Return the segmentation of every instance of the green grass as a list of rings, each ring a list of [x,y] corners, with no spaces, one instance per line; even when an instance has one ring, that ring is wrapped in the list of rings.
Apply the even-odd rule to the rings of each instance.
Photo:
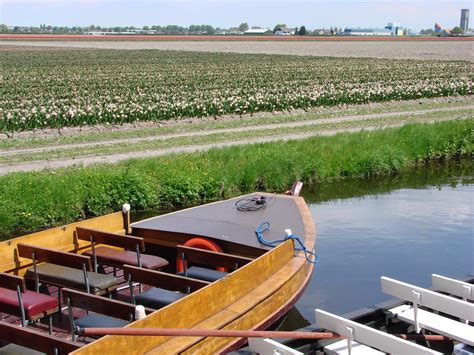
[[[362,129],[366,127],[375,127],[383,125],[388,125],[412,123],[420,123],[437,120],[473,118],[472,109],[430,112],[425,114],[412,116],[408,115],[384,117],[377,117],[361,121],[352,121],[328,123],[295,127],[283,127],[259,129],[259,128],[243,131],[213,133],[211,130],[207,135],[176,137],[170,137],[162,136],[155,140],[141,141],[124,143],[119,141],[116,144],[58,148],[34,153],[30,152],[18,153],[2,156],[0,154],[0,163],[17,163],[21,162],[85,156],[104,155],[151,150],[165,149],[176,147],[199,145],[214,143],[236,141],[246,139],[284,136],[289,134],[322,133],[326,131],[348,129]]]
[[[130,202],[134,209],[157,208],[173,208],[194,205],[257,190],[274,191],[284,191],[294,180],[299,179],[306,183],[351,177],[390,174],[411,165],[433,159],[447,159],[454,156],[472,157],[474,150],[474,120],[470,120],[408,125],[400,128],[368,132],[338,134],[332,137],[316,137],[304,140],[250,145],[211,150],[205,153],[179,154],[156,158],[130,160],[119,164],[69,168],[64,170],[9,174],[0,178],[0,236],[4,239],[40,229],[63,224],[87,217],[118,210],[123,203]]]

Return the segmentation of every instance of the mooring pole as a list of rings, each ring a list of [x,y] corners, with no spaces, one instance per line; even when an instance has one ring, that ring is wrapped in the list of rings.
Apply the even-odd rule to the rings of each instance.
[[[130,204],[127,203],[122,206],[122,210],[123,224],[125,230],[125,234],[128,235],[130,232],[129,228],[130,222],[130,212],[131,208]]]

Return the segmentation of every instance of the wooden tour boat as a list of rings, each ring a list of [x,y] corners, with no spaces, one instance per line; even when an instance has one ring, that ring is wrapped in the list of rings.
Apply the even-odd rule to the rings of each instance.
[[[121,353],[133,354],[152,353],[209,353],[224,352],[239,348],[246,342],[245,338],[162,336],[128,336],[111,335],[95,338],[79,336],[73,329],[92,327],[168,328],[223,330],[262,330],[269,327],[292,307],[307,285],[313,270],[315,229],[309,209],[301,196],[256,193],[159,216],[131,224],[129,206],[124,206],[123,211],[47,230],[2,242],[0,248],[0,341],[51,353]],[[300,239],[304,243],[305,250],[298,249]],[[273,248],[267,241],[279,240]]]

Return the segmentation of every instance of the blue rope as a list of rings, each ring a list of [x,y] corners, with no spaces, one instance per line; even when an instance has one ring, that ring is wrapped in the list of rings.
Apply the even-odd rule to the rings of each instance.
[[[293,240],[295,247],[295,251],[303,251],[305,255],[306,260],[311,263],[316,264],[319,260],[319,256],[313,251],[308,250],[304,244],[299,236],[292,234],[282,239],[278,240],[269,241],[264,238],[263,233],[269,230],[270,226],[269,222],[263,222],[257,227],[255,231],[258,241],[262,244],[269,247],[274,247],[278,244],[290,239]],[[311,260],[310,256],[314,256],[314,260]]]

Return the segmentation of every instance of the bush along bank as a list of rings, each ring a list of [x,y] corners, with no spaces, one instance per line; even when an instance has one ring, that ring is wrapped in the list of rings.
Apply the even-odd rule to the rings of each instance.
[[[447,159],[457,156],[472,157],[474,150],[474,120],[444,122],[433,124],[419,124],[371,132],[343,133],[330,137],[315,137],[310,139],[249,145],[216,149],[203,153],[181,154],[155,158],[130,160],[119,164],[69,168],[63,170],[9,174],[0,178],[0,238],[5,239],[41,229],[72,222],[79,219],[119,210],[122,203],[129,202],[136,210],[152,208],[169,209],[195,205],[254,191],[284,191],[295,180],[301,180],[306,183],[342,178],[390,174],[408,166],[434,159]]]

